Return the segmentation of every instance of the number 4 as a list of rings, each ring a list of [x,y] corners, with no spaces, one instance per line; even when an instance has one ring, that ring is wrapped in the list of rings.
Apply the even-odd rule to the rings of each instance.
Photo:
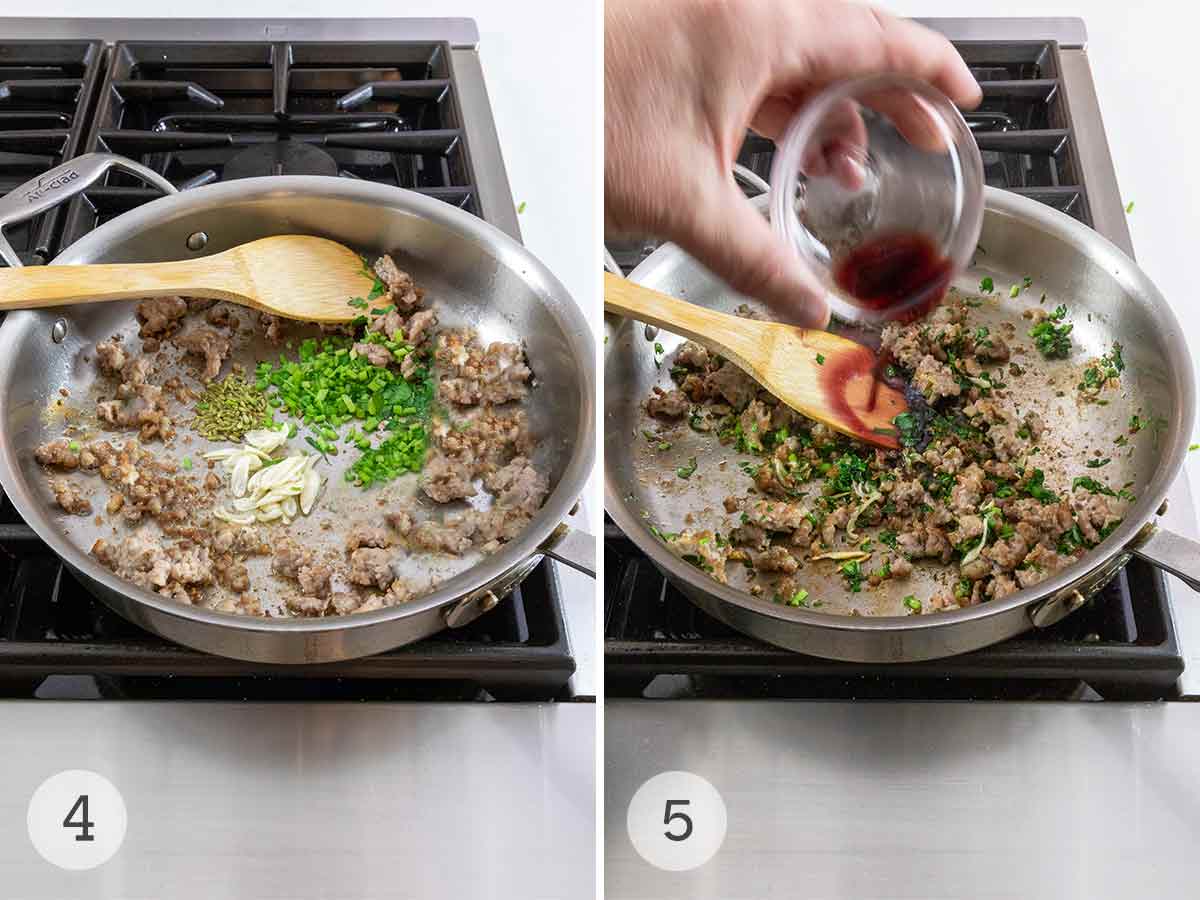
[[[677,842],[683,841],[692,835],[693,823],[690,817],[681,811],[672,812],[672,807],[676,805],[690,805],[690,800],[667,800],[665,808],[663,824],[670,826],[674,820],[682,820],[685,829],[679,834],[674,834],[669,829],[663,833],[669,840]]]
[[[79,828],[82,832],[74,837],[76,841],[94,841],[95,837],[89,832],[96,825],[88,818],[88,794],[79,796],[62,822],[63,828]],[[80,821],[71,821],[78,811],[80,815]]]

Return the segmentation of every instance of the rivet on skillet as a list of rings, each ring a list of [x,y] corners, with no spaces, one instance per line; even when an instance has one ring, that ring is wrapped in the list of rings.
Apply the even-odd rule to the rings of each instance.
[[[451,628],[458,628],[466,625],[497,606],[500,598],[491,590],[486,590],[479,594],[474,594],[463,599],[449,608],[444,614],[444,619],[447,626]]]
[[[644,329],[645,340],[652,341],[656,339],[659,333],[659,329],[658,327],[647,324]]]
[[[196,251],[202,250],[206,245],[208,241],[208,236],[206,232],[200,231],[196,231],[187,237],[186,244],[189,250]]]
[[[51,338],[54,343],[61,343],[67,335],[68,331],[68,326],[65,319],[59,318],[54,323],[51,330]]]

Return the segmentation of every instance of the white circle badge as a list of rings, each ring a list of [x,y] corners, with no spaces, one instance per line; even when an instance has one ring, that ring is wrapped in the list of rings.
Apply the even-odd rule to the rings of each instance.
[[[701,776],[686,771],[668,771],[657,775],[643,783],[634,794],[627,811],[627,831],[634,848],[651,865],[667,871],[685,871],[699,867],[712,858],[720,848],[726,835],[727,817],[724,801],[713,785]]]
[[[27,828],[32,845],[44,859],[60,868],[70,870],[87,870],[103,864],[115,854],[124,840],[127,824],[127,810],[120,792],[106,777],[87,770],[65,770],[45,780],[34,793],[29,803],[27,814]]]

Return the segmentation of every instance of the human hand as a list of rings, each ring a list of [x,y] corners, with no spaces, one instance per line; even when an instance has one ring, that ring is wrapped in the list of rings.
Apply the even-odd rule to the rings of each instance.
[[[870,74],[895,73],[928,81],[961,107],[974,107],[982,94],[964,61],[945,38],[915,23],[841,0],[607,0],[605,10],[605,226],[607,235],[647,233],[676,242],[738,291],[765,300],[783,317],[810,327],[825,327],[829,314],[822,286],[794,252],[779,241],[765,218],[746,200],[731,173],[747,127],[771,139],[779,139],[801,105],[831,82]],[[847,141],[854,142],[854,122],[847,122]]]

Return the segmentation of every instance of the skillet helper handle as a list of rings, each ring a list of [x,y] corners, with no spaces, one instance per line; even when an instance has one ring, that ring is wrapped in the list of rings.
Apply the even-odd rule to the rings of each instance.
[[[1193,590],[1200,592],[1200,543],[1170,531],[1155,527],[1144,539],[1127,547],[1132,554],[1181,579]]]
[[[144,165],[120,156],[104,153],[90,153],[72,159],[16,188],[0,199],[0,256],[9,267],[19,267],[23,264],[3,233],[6,227],[48,211],[64,201],[84,191],[95,183],[111,169],[115,168],[133,175],[167,194],[177,193],[177,189],[168,180]]]
[[[546,556],[564,564],[593,578],[596,578],[596,538],[584,531],[572,528],[561,523],[539,549]]]

